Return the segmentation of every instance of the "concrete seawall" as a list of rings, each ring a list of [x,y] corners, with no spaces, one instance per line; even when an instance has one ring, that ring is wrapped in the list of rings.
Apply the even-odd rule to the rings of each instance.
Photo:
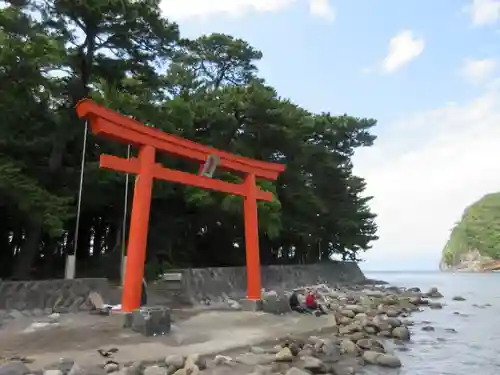
[[[170,296],[173,304],[199,303],[203,298],[216,299],[224,295],[237,299],[246,297],[246,267],[219,267],[217,268],[181,269],[171,271],[166,274],[167,279],[156,284],[156,288],[161,294]],[[291,289],[300,286],[322,283],[332,284],[361,282],[367,280],[357,264],[353,262],[329,262],[309,265],[283,265],[261,266],[262,287],[267,289],[280,291],[286,289]]]
[[[116,303],[120,301],[120,290],[111,287],[107,279],[103,278],[84,278],[71,280],[9,281],[0,281],[0,310],[16,310],[26,312],[37,310],[63,312],[74,312],[91,309],[91,305],[88,296],[91,291],[95,291],[102,295],[105,302]],[[217,300],[226,295],[235,299],[245,298],[246,294],[246,267],[219,267],[215,268],[181,269],[171,271],[166,274],[167,279],[150,285],[147,293],[156,296],[149,301],[154,304],[165,304],[172,307],[198,303],[205,298]],[[366,278],[356,263],[350,262],[329,262],[320,264],[306,265],[285,265],[265,266],[261,267],[262,284],[264,288],[280,291],[306,285],[321,283],[335,284],[340,283],[361,282]]]
[[[108,280],[103,278],[94,278],[92,279],[83,279],[65,280],[61,279],[33,281],[0,281],[0,310],[12,310],[25,311],[42,310],[46,312],[52,311],[63,312],[75,312],[83,310],[89,310],[91,306],[88,296],[91,291],[95,291],[101,294],[106,299],[110,293],[110,286]]]

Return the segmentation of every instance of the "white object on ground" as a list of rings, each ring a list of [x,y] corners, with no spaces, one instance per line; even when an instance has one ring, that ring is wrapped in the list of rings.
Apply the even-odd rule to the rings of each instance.
[[[33,322],[33,323],[29,325],[26,329],[23,330],[23,333],[32,333],[38,330],[39,329],[50,327],[50,328],[54,327],[59,326],[59,323],[47,322]]]
[[[102,307],[104,309],[109,309],[114,312],[117,312],[122,310],[122,306],[121,304],[113,305],[107,304],[103,304]]]

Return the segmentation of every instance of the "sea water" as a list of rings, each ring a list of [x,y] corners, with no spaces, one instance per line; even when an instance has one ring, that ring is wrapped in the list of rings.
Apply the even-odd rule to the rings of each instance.
[[[368,278],[386,281],[393,285],[407,287],[419,287],[425,292],[431,287],[437,287],[445,297],[439,301],[447,305],[441,310],[426,309],[422,312],[414,313],[411,318],[416,324],[412,329],[413,334],[411,343],[407,345],[409,351],[396,353],[403,363],[403,368],[396,370],[378,369],[367,372],[404,375],[500,375],[500,273],[454,273],[432,272],[364,272]],[[432,325],[435,331],[421,331],[423,325]],[[467,301],[453,301],[453,296],[463,296]]]

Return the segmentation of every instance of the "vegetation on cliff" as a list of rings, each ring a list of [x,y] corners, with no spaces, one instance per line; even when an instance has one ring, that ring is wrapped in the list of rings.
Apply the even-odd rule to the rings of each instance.
[[[287,169],[276,184],[266,183],[263,189],[275,192],[276,200],[259,205],[261,257],[263,263],[304,263],[327,259],[336,254],[348,259],[357,259],[376,237],[375,216],[368,207],[370,197],[362,197],[366,182],[353,174],[352,156],[357,148],[371,146],[376,137],[370,132],[376,121],[371,119],[311,113],[283,98],[259,76],[256,64],[263,54],[242,40],[218,33],[192,40],[181,38],[178,26],[160,15],[159,1],[105,0],[23,0],[0,3],[0,114],[0,278],[25,279],[31,277],[60,277],[63,272],[65,255],[73,250],[75,238],[75,221],[84,125],[75,115],[74,106],[81,98],[89,96],[107,106],[167,132],[248,157],[287,164]],[[174,266],[241,265],[245,263],[241,200],[234,197],[170,183],[155,182],[149,233],[148,258],[153,265],[162,262]],[[99,265],[105,264],[119,273],[125,182],[124,174],[99,170],[98,157],[101,152],[125,157],[128,147],[89,135],[87,144],[84,186],[77,256],[77,277],[96,273]],[[162,162],[173,168],[196,172],[200,166],[166,157]],[[216,176],[237,181],[239,177],[220,174]]]
[[[500,259],[500,192],[486,195],[472,205],[465,209],[461,219],[453,228],[449,239],[443,251],[443,263],[448,266],[455,266],[460,262],[464,255],[471,252],[475,252],[487,259]]]

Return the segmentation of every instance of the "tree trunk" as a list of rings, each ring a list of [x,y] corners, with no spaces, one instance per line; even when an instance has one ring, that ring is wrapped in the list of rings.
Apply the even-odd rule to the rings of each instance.
[[[28,280],[30,277],[30,270],[34,260],[36,258],[39,248],[42,232],[42,226],[41,221],[37,220],[32,222],[28,222],[26,229],[25,238],[19,254],[16,258],[15,269],[14,267],[13,278],[16,280]]]
[[[93,249],[93,253],[92,255],[94,259],[99,259],[101,256],[103,248],[103,242],[105,234],[105,229],[106,229],[101,218],[99,217],[95,220],[94,229]]]
[[[6,278],[10,276],[11,266],[14,256],[14,252],[12,244],[10,237],[13,233],[10,228],[4,227],[5,229],[1,231],[0,238],[1,243],[0,246],[0,278]]]
[[[90,256],[90,249],[91,247],[90,242],[92,234],[92,222],[87,216],[82,214],[80,218],[78,237],[77,255],[77,259],[88,259]]]

